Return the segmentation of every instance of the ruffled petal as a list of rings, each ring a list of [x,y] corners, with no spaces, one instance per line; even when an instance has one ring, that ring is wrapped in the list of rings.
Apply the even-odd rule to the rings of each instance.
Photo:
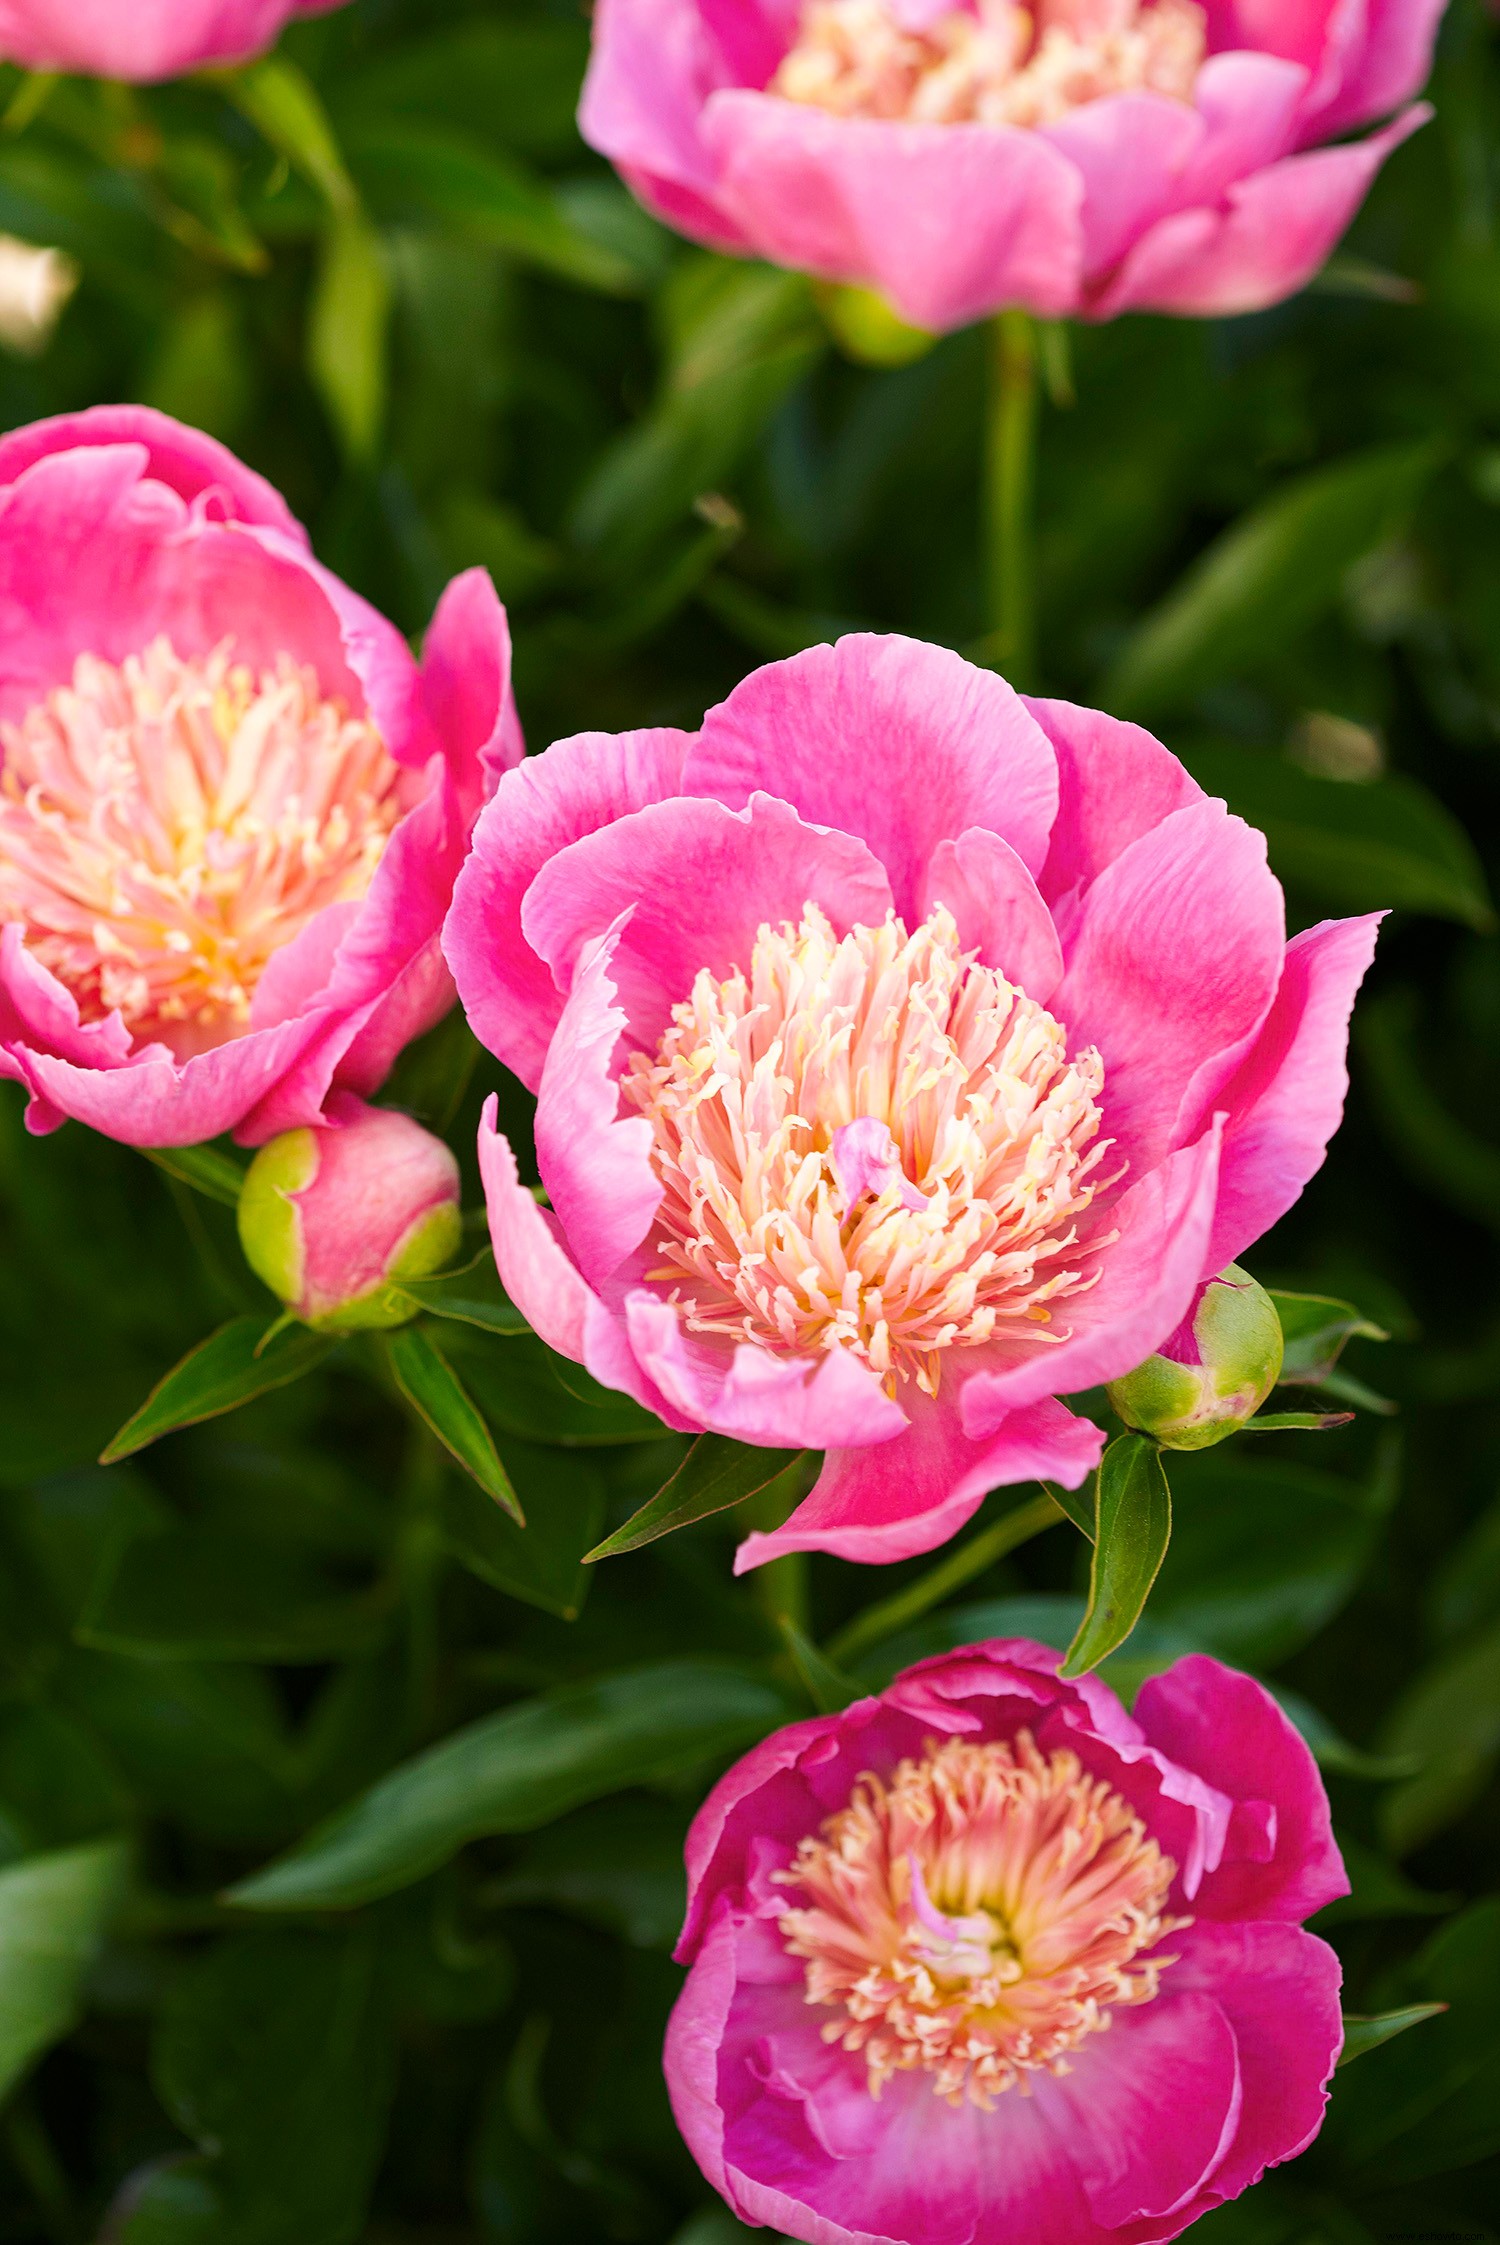
[[[646,1375],[669,1400],[683,1423],[770,1448],[817,1449],[888,1442],[906,1427],[905,1413],[885,1394],[875,1374],[846,1350],[834,1349],[817,1359],[783,1357],[748,1342],[733,1346],[704,1342],[684,1332],[679,1312],[671,1303],[643,1289],[628,1293],[623,1307],[631,1346]]]
[[[1036,1002],[1045,1005],[1063,976],[1064,957],[1056,926],[1033,877],[1015,851],[997,835],[976,826],[955,839],[940,841],[932,855],[917,907],[924,917],[940,904],[952,911],[963,948],[975,951],[981,963],[997,969]]]
[[[37,421],[0,436],[0,486],[15,482],[36,460],[77,449],[130,445],[143,448],[140,473],[173,491],[206,519],[236,520],[273,529],[307,547],[307,534],[276,489],[212,437],[151,408],[137,405],[102,405]]]

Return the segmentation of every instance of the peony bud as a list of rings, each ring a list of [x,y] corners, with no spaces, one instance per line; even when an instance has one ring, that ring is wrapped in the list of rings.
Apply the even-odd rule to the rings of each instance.
[[[1266,1291],[1243,1269],[1232,1264],[1201,1288],[1190,1312],[1158,1352],[1107,1390],[1111,1405],[1125,1422],[1169,1449],[1193,1450],[1211,1446],[1239,1429],[1260,1406],[1276,1382],[1282,1366],[1283,1336],[1275,1306]]]
[[[250,1266],[297,1317],[319,1329],[341,1331],[398,1326],[413,1313],[401,1297],[400,1282],[426,1276],[453,1260],[461,1240],[459,1169],[450,1148],[403,1113],[368,1106],[348,1093],[330,1100],[327,1123],[285,1132],[262,1147],[248,1170],[237,1213],[241,1243]]]

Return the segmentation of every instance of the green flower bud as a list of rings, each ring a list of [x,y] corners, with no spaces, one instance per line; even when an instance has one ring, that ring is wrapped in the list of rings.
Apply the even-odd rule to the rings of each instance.
[[[1244,1269],[1232,1264],[1202,1287],[1186,1318],[1155,1355],[1106,1389],[1112,1406],[1125,1423],[1172,1450],[1208,1448],[1236,1431],[1258,1410],[1275,1384],[1282,1366],[1283,1336],[1275,1306],[1266,1291]]]
[[[241,1243],[251,1268],[296,1316],[315,1328],[334,1332],[397,1327],[414,1314],[400,1282],[421,1278],[453,1262],[461,1242],[459,1169],[448,1147],[404,1114],[368,1107],[350,1095],[334,1095],[325,1124],[285,1132],[260,1149],[248,1171],[237,1211]]]

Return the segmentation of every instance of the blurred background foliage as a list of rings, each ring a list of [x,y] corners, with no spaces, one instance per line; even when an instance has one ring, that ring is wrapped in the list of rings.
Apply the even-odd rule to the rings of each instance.
[[[524,1338],[443,1327],[532,1523],[520,1531],[410,1421],[369,1343],[346,1344],[300,1381],[105,1470],[94,1459],[166,1367],[218,1323],[265,1308],[213,1196],[77,1128],[31,1142],[4,1086],[0,1169],[0,2239],[61,2245],[557,2245],[584,2239],[731,2245],[671,2126],[658,2069],[686,1820],[712,1773],[754,1737],[842,1689],[818,1643],[869,1683],[940,1645],[1016,1630],[1064,1643],[1078,1617],[1084,1545],[1063,1525],[986,1566],[1016,1492],[990,1500],[970,1565],[730,1579],[734,1513],[594,1568],[581,1555],[658,1487],[684,1446]],[[1174,1545],[1145,1621],[1109,1670],[1120,1687],[1196,1645],[1269,1677],[1323,1759],[1355,1889],[1321,1921],[1346,1958],[1352,2011],[1439,2000],[1451,2009],[1343,2073],[1316,2150],[1208,2222],[1214,2245],[1325,2245],[1500,2235],[1500,1285],[1500,960],[1491,893],[1500,747],[1500,32],[1467,0],[1445,25],[1433,124],[1397,156],[1333,266],[1300,301],[1233,323],[1126,322],[1047,340],[1037,547],[1040,687],[1139,717],[1265,830],[1297,918],[1394,905],[1357,1037],[1351,1112],[1326,1173],[1252,1260],[1263,1280],[1351,1297],[1394,1338],[1353,1343],[1335,1393],[1362,1406],[1354,1427],[1179,1462]],[[575,135],[588,26],[567,0],[357,0],[249,71],[151,91],[6,76],[0,87],[0,231],[65,253],[76,289],[56,325],[0,353],[0,423],[125,397],[208,428],[282,486],[327,560],[415,636],[452,571],[483,562],[512,610],[521,710],[533,747],[576,728],[694,721],[751,666],[857,625],[983,650],[978,484],[985,348],[974,332],[887,367],[857,363],[806,283],[679,244],[640,212]],[[525,1102],[453,1019],[404,1059],[388,1092],[469,1149],[488,1089],[524,1136]]]

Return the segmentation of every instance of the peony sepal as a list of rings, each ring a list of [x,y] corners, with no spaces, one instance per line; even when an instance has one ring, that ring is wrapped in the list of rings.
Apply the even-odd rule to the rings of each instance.
[[[1125,1377],[1108,1385],[1109,1402],[1126,1425],[1168,1450],[1197,1450],[1212,1446],[1243,1428],[1273,1389],[1282,1369],[1283,1341],[1281,1326],[1273,1299],[1242,1267],[1232,1264],[1203,1285],[1190,1312],[1162,1348]]]

